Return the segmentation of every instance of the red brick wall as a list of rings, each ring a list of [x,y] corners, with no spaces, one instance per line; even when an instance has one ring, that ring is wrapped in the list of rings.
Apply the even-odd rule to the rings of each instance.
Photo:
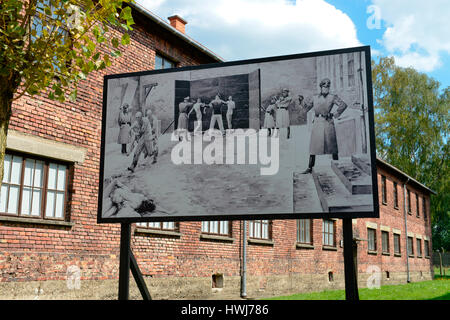
[[[73,164],[74,176],[71,188],[70,213],[70,221],[74,223],[74,227],[46,226],[35,224],[0,222],[0,281],[23,281],[42,278],[49,279],[58,279],[65,278],[66,267],[73,263],[81,268],[84,279],[106,278],[117,277],[117,271],[119,239],[119,224],[97,224],[97,204],[99,160],[100,153],[103,76],[109,74],[149,70],[154,68],[155,51],[162,53],[176,62],[178,67],[216,62],[210,57],[193,48],[160,27],[136,13],[134,16],[136,24],[131,35],[131,44],[125,47],[121,46],[122,56],[113,60],[113,65],[102,72],[94,72],[79,84],[78,97],[75,103],[68,102],[62,103],[47,99],[44,95],[31,97],[26,95],[13,103],[13,113],[10,123],[10,129],[51,140],[62,142],[87,149],[85,160],[82,164]],[[104,52],[113,50],[105,46],[101,48]],[[118,29],[110,31],[120,37]],[[40,264],[39,272],[32,266]]]
[[[25,96],[14,103],[13,114],[10,124],[11,129],[52,140],[60,141],[87,149],[85,162],[74,165],[74,177],[71,189],[70,220],[75,224],[71,227],[47,226],[6,222],[0,222],[0,281],[65,280],[68,265],[76,265],[81,268],[82,279],[109,279],[118,277],[119,224],[97,224],[97,192],[99,163],[103,75],[153,69],[155,51],[168,56],[182,66],[213,62],[210,58],[172,36],[166,31],[139,16],[135,16],[136,25],[131,37],[131,45],[121,48],[123,56],[114,60],[113,65],[105,71],[94,73],[80,83],[78,100],[74,103],[62,103],[51,101],[42,96],[31,97]],[[232,221],[232,242],[201,239],[201,222],[179,222],[179,236],[165,235],[134,234],[132,240],[133,250],[144,275],[160,276],[207,277],[219,272],[227,276],[239,276],[242,251],[242,221]],[[313,220],[313,248],[296,248],[296,220],[274,220],[272,228],[273,244],[248,244],[247,266],[249,275],[277,275],[301,273],[326,275],[330,271],[343,275],[343,249],[339,246],[342,239],[342,225],[340,220],[336,220],[336,250],[325,250],[322,246],[322,220]],[[396,175],[380,170],[387,178],[387,205],[381,205],[380,219],[358,219],[354,228],[359,237],[367,239],[366,221],[377,222],[377,255],[367,255],[367,242],[360,242],[358,248],[359,259],[358,264],[359,272],[364,273],[369,265],[378,265],[383,271],[406,272],[406,257],[402,183],[399,179],[399,210],[393,209],[392,182]],[[425,223],[422,212],[420,218],[415,217],[415,195],[412,199],[413,214],[408,216],[408,231],[431,238],[429,218]],[[381,225],[390,227],[391,256],[381,256]],[[430,258],[409,258],[411,271],[430,271]],[[402,231],[401,245],[402,257],[393,257],[392,227]],[[422,195],[420,190],[411,187],[412,192]]]

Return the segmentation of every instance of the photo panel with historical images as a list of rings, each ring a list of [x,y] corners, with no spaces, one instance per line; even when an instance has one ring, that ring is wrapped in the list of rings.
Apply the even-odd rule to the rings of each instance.
[[[370,52],[368,46],[317,53],[251,60],[105,77],[105,97],[103,113],[103,128],[99,222],[138,221],[207,220],[273,218],[373,217],[378,215],[374,158],[373,113],[370,76]]]

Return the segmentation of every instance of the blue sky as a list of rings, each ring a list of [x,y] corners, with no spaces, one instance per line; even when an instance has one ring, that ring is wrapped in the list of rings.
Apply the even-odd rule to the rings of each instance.
[[[213,1],[195,0],[136,0],[139,4],[164,19],[176,13],[187,20],[186,31],[188,35],[228,61],[342,48],[370,44],[374,60],[379,56],[394,56],[398,65],[405,67],[411,66],[439,81],[442,88],[450,86],[450,24],[447,19],[450,15],[450,2],[446,0],[293,0],[217,0]]]

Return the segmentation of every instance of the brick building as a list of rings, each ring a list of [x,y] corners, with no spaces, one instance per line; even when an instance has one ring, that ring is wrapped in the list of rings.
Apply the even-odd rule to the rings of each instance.
[[[97,224],[97,193],[100,150],[103,75],[108,74],[221,62],[221,58],[185,34],[185,21],[177,16],[169,17],[170,25],[138,5],[133,5],[134,28],[129,46],[122,48],[123,56],[113,61],[113,65],[105,71],[92,74],[78,86],[79,95],[75,103],[60,103],[41,96],[33,97],[25,96],[14,103],[8,136],[4,178],[0,203],[0,298],[117,298],[118,261],[120,226],[116,224]],[[139,224],[133,226],[132,248],[154,298],[215,297],[240,297],[242,266],[243,221],[224,222],[191,222]],[[342,225],[340,220],[319,220],[264,220],[248,222],[246,267],[248,296],[266,296],[274,294],[331,288],[343,288],[343,270]],[[415,281],[432,278],[431,253],[431,233],[429,207],[431,190],[387,163],[377,160],[380,192],[380,219],[354,219],[354,234],[359,238],[358,257],[359,285],[364,287],[372,269],[382,271],[381,283]],[[66,282],[78,273],[81,277],[81,290],[75,289]],[[133,296],[139,296],[132,283]],[[409,253],[406,247],[407,241],[410,245]]]

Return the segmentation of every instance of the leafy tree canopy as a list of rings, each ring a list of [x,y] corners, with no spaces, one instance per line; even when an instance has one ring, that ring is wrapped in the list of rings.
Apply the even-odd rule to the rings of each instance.
[[[418,72],[412,68],[403,68],[396,66],[393,58],[381,58],[378,63],[372,62],[372,71],[375,117],[377,155],[438,193],[432,197],[431,206],[431,211],[433,226],[433,247],[438,248],[443,247],[450,251],[450,234],[447,228],[450,224],[450,188],[449,147],[448,143],[449,131],[450,87],[440,90],[440,83],[424,74]]]

